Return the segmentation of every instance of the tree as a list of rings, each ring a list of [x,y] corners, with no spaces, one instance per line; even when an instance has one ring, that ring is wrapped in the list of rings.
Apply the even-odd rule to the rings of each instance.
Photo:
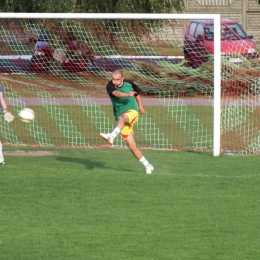
[[[176,12],[181,12],[184,8],[184,0],[159,0],[161,1],[155,0],[109,0],[105,1],[87,0],[74,0],[75,4],[76,10],[85,12],[90,13],[172,13],[174,8]]]
[[[34,13],[38,12],[40,13],[49,12],[70,13],[68,12],[103,13],[172,13],[174,9],[177,12],[181,12],[184,8],[184,0],[108,0],[104,1],[98,0],[6,0],[4,1],[0,1],[0,11],[9,12],[25,12]]]
[[[61,13],[72,12],[73,10],[73,4],[71,0],[6,0],[5,3],[1,3],[0,6],[0,10],[2,10],[5,12],[24,12],[33,13],[40,12],[38,13],[52,12]]]

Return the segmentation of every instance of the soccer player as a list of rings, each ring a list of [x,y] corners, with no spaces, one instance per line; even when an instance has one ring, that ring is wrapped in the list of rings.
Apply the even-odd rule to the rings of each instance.
[[[1,106],[4,116],[4,120],[9,123],[14,119],[14,116],[8,111],[7,110],[7,104],[6,104],[2,90],[2,88],[0,85],[0,102]],[[2,144],[0,140],[0,165],[5,165],[4,157],[3,155],[2,148]]]
[[[127,145],[134,156],[143,164],[146,169],[146,173],[151,174],[155,168],[146,160],[141,151],[137,147],[134,139],[134,135],[133,126],[137,123],[138,119],[138,113],[143,114],[145,113],[140,95],[141,91],[139,87],[132,81],[124,78],[122,70],[115,70],[112,75],[112,80],[109,81],[106,87],[107,92],[112,102],[114,115],[117,122],[117,125],[113,132],[108,134],[100,133],[101,138],[102,138],[112,145],[115,138],[120,132]]]

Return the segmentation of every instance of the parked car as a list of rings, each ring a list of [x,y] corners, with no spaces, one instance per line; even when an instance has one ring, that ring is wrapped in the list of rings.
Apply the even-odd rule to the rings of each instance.
[[[190,23],[185,33],[184,46],[184,55],[186,59],[194,64],[194,66],[199,66],[203,62],[208,61],[208,55],[214,53],[214,27],[213,20],[194,20],[190,22]],[[221,19],[221,55],[228,55],[232,53],[237,53],[242,55],[248,58],[255,58],[259,57],[256,45],[252,42],[253,36],[248,36],[240,25],[236,22],[232,20],[228,19]],[[243,61],[238,58],[230,58],[229,60],[235,62]]]

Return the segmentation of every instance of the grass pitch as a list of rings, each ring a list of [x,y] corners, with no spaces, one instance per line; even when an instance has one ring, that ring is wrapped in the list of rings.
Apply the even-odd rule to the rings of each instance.
[[[2,260],[57,259],[94,259],[111,260],[132,259],[136,260],[211,259],[260,259],[259,198],[260,175],[259,168],[259,157],[221,156],[215,159],[212,154],[204,153],[161,151],[142,151],[155,168],[154,174],[146,175],[143,167],[128,150],[100,149],[58,149],[53,156],[5,156],[6,166],[0,167],[0,254]],[[4,147],[5,151],[14,148]]]

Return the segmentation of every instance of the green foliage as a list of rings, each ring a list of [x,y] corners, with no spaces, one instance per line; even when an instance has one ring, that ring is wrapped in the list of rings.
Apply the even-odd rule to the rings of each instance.
[[[52,12],[56,13],[58,12],[62,13],[71,12],[73,9],[73,4],[71,0],[36,0],[38,1],[30,0],[8,0],[4,6],[3,5],[3,10],[6,12],[27,12],[34,13],[38,12],[41,13],[48,12]],[[0,7],[1,9],[1,4]]]
[[[40,0],[36,1],[32,0],[7,0],[5,3],[1,2],[0,5],[0,10],[4,10],[6,12],[33,12],[31,13],[40,12],[57,12],[64,13],[69,12],[73,12],[100,13],[171,13],[175,8],[176,12],[181,12],[184,8],[184,0],[160,0],[162,1],[154,0],[109,0],[105,1],[87,0]]]

